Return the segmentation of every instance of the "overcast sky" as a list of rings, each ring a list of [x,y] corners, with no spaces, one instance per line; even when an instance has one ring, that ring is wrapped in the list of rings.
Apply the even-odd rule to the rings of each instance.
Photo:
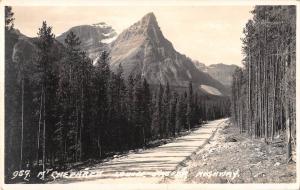
[[[119,33],[140,19],[149,12],[153,12],[156,16],[159,25],[165,37],[172,42],[176,50],[186,55],[192,59],[205,63],[207,65],[218,63],[232,64],[241,65],[242,56],[241,51],[241,40],[243,28],[246,23],[252,16],[250,12],[253,8],[250,6],[186,6],[182,7],[176,6],[159,6],[151,7],[141,6],[137,7],[131,6],[122,6],[118,7],[114,6],[72,7],[62,6],[58,7],[52,6],[48,7],[34,6],[19,7],[12,7],[15,14],[15,28],[19,29],[23,34],[32,37],[36,36],[38,29],[41,25],[43,20],[46,20],[49,25],[53,27],[53,32],[57,36],[64,32],[73,26],[87,24],[92,24],[101,22],[105,22],[110,25]]]

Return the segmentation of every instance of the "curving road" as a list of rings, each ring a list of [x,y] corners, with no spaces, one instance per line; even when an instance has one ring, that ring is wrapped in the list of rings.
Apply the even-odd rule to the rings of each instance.
[[[65,178],[53,181],[52,183],[103,183],[107,184],[126,183],[158,183],[172,171],[174,171],[179,164],[186,159],[200,148],[205,145],[210,138],[215,133],[218,128],[223,127],[228,119],[218,119],[210,122],[190,133],[189,135],[180,137],[171,143],[166,144],[155,148],[144,150],[138,153],[133,153],[123,157],[113,159],[107,162],[95,165],[92,167],[84,170],[94,174],[89,176],[81,177]]]

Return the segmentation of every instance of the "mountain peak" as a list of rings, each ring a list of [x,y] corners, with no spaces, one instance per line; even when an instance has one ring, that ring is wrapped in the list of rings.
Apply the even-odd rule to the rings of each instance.
[[[205,85],[212,88],[218,89],[222,94],[226,94],[226,88],[219,82],[207,74],[199,70],[197,70],[191,59],[181,54],[175,50],[171,42],[165,38],[160,28],[153,12],[150,12],[145,15],[138,21],[122,32],[118,37],[111,45],[111,60],[110,67],[112,71],[116,71],[122,62],[124,78],[126,78],[131,75],[140,75],[146,78],[149,83],[154,85],[161,84],[166,84],[168,83],[173,86],[183,87],[187,87],[191,80],[203,94],[207,92],[200,85]]]
[[[156,18],[153,12],[150,12],[148,13],[142,17],[142,21],[148,21],[148,23],[155,21],[156,23]]]
[[[69,32],[71,31],[75,33],[80,39],[82,43],[81,45],[84,46],[96,45],[96,46],[100,45],[104,43],[106,44],[110,42],[108,41],[116,37],[117,35],[116,31],[109,25],[104,22],[100,22],[95,24],[89,25],[81,25],[75,26],[71,28],[57,37],[57,40],[63,43],[64,43],[64,40]]]
[[[153,12],[150,12],[145,15],[138,21],[122,32],[114,43],[118,43],[130,41],[132,44],[133,40],[135,44],[143,44],[145,40],[150,40],[155,43],[160,43],[164,41],[165,41],[165,39],[161,31],[155,16]]]
[[[142,28],[146,29],[146,30],[150,28],[159,28],[158,23],[155,16],[153,12],[150,12],[148,13],[142,17],[143,18],[134,25],[138,25]]]
[[[153,12],[150,12],[145,15],[143,16],[146,17],[154,17],[155,19],[155,16]]]
[[[161,42],[165,41],[165,39],[160,29],[159,25],[155,16],[153,12],[150,12],[148,13],[142,17],[142,19],[136,23],[136,26],[140,27],[143,31],[143,34],[149,38],[147,39],[151,39],[153,40],[157,43],[161,43]]]

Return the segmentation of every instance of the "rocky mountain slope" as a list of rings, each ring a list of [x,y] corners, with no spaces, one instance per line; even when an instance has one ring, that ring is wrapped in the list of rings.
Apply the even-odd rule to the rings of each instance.
[[[124,71],[124,76],[127,77],[131,74],[140,74],[148,80],[150,84],[166,84],[168,81],[170,85],[177,86],[187,86],[190,80],[199,90],[209,93],[206,88],[203,88],[203,85],[208,86],[218,92],[218,95],[227,94],[227,90],[221,83],[214,79],[208,74],[197,69],[191,59],[180,53],[175,50],[171,42],[166,39],[159,27],[155,16],[153,13],[149,13],[142,18],[142,19],[123,31],[111,45],[111,67],[113,71],[117,69],[120,63],[122,64]]]
[[[31,38],[26,36],[19,31],[20,30],[14,29],[10,35],[9,34],[7,40],[11,42],[10,47],[6,47],[6,50],[9,55],[9,60],[10,60],[17,64],[20,63],[24,64],[30,71],[32,69],[31,68],[36,66],[35,63],[37,60],[38,55],[37,38]],[[58,64],[59,60],[63,55],[65,52],[65,48],[61,43],[56,40],[54,40],[53,49],[53,54],[57,55],[56,59],[54,60],[55,64]],[[33,70],[29,72],[34,72],[34,70]]]
[[[207,72],[207,66],[203,63],[196,60],[192,61],[194,62],[194,64],[196,67],[197,68],[201,71],[203,72]]]
[[[100,23],[93,25],[83,25],[73,27],[56,38],[55,42],[59,48],[57,49],[63,50],[64,39],[71,30],[80,38],[82,50],[86,51],[89,57],[95,62],[99,54],[104,50],[110,51],[111,59],[111,68],[113,72],[122,64],[125,78],[131,74],[135,75],[140,74],[147,79],[150,84],[155,85],[168,83],[172,86],[177,87],[187,87],[190,80],[196,89],[205,94],[222,95],[228,95],[230,91],[226,87],[207,73],[197,69],[192,60],[186,56],[177,52],[170,41],[165,38],[153,13],[149,13],[140,20],[125,30],[118,36],[113,28],[104,23]],[[18,57],[22,56],[22,51],[28,49],[33,51],[26,53],[26,56],[34,57],[35,39],[20,34],[19,42],[16,45],[14,52],[18,52]],[[29,46],[31,48],[25,48]]]
[[[205,64],[201,63],[198,61],[194,61],[195,66],[201,71],[208,73],[208,74],[221,83],[226,87],[229,88],[231,87],[232,79],[232,75],[236,68],[238,68],[238,66],[234,65],[229,65],[221,63],[215,64],[214,64],[207,66]]]
[[[116,39],[117,35],[116,31],[110,26],[103,22],[101,22],[96,24],[90,25],[82,25],[73,27],[56,38],[58,41],[64,44],[64,41],[67,35],[70,31],[72,31],[78,36],[81,41],[81,45],[80,46],[82,50],[86,51],[89,57],[95,61],[97,58],[100,52],[104,50],[108,50],[108,46],[112,41]]]

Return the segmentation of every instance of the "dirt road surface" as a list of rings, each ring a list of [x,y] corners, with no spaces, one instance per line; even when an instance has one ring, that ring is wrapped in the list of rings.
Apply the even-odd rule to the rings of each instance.
[[[193,131],[188,135],[180,137],[172,142],[155,148],[147,149],[137,153],[133,153],[122,157],[113,159],[107,162],[95,165],[93,167],[85,168],[84,171],[94,174],[81,177],[83,176],[68,178],[58,178],[50,183],[97,183],[104,184],[141,183],[150,183],[155,184],[160,182],[164,177],[169,175],[173,171],[182,163],[205,145],[218,129],[223,127],[229,119],[220,119],[218,120],[211,121],[199,128]]]

